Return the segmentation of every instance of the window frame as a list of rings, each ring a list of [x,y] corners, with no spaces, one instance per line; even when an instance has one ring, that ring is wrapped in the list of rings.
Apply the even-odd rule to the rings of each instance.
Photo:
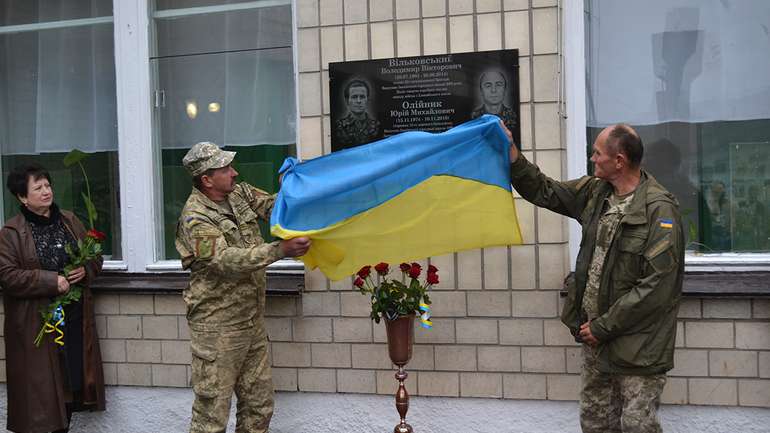
[[[0,26],[0,35],[5,34],[32,32],[54,29],[69,28],[88,26],[111,23],[113,24],[113,35],[115,35],[116,22],[115,15],[115,3],[121,2],[113,2],[113,16],[105,16],[61,20],[3,26]],[[103,266],[105,270],[127,270],[125,258],[120,260],[106,260]],[[119,144],[118,148],[119,174],[119,185],[122,190],[123,187],[124,176],[121,175],[120,138],[120,131],[118,131],[118,140]],[[3,185],[0,189],[0,203],[4,203],[5,199],[15,199],[5,192],[5,186],[3,181]],[[123,227],[121,227],[121,248],[125,250],[126,242],[123,233]],[[5,220],[4,212],[0,212],[0,225],[5,225]],[[121,224],[125,224],[125,219],[122,213],[123,209],[121,209]],[[0,173],[2,173],[2,159],[0,156]],[[116,92],[118,82],[116,70]],[[120,130],[120,122],[118,122],[118,130]],[[118,52],[114,49],[116,57]],[[118,105],[120,101],[116,99]]]
[[[157,17],[166,18],[194,13],[198,14],[281,5],[290,5],[292,9],[292,53],[294,69],[295,117],[299,121],[299,104],[296,11],[296,0],[272,0],[168,10],[153,12],[151,0],[139,0],[127,1],[113,1],[115,49],[118,133],[122,237],[124,256],[123,261],[105,262],[105,270],[124,271],[132,273],[179,272],[182,268],[180,260],[164,260],[159,257],[159,249],[162,241],[158,223],[162,209],[159,199],[162,186],[159,181],[160,159],[159,150],[155,148],[155,127],[153,123],[153,81],[151,61],[153,19]],[[304,263],[285,259],[268,266],[268,272],[278,274],[304,274]],[[295,132],[296,151],[300,155],[299,132],[299,127]]]
[[[559,25],[565,29],[561,32],[560,43],[563,51],[559,53],[563,63],[562,73],[560,79],[566,94],[566,101],[562,101],[566,106],[566,123],[567,173],[570,180],[587,174],[587,158],[585,152],[587,145],[586,88],[585,33],[585,0],[559,0],[558,8],[562,11],[563,20]],[[770,271],[770,253],[729,253],[707,254],[689,251],[685,252],[685,272],[759,272]],[[570,270],[574,270],[582,232],[578,223],[570,219],[569,226],[569,246]]]

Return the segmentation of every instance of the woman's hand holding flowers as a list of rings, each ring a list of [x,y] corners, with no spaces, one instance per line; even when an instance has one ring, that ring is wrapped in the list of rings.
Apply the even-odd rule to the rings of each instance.
[[[57,279],[57,285],[58,293],[63,294],[68,292],[70,287],[69,281],[63,276],[58,274]]]
[[[85,268],[81,266],[75,269],[74,269],[68,273],[66,277],[67,281],[71,284],[75,284],[81,281],[85,277],[86,273]]]

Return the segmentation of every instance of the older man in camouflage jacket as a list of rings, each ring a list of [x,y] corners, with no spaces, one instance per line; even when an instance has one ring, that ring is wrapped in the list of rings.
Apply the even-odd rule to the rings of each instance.
[[[191,433],[224,432],[227,426],[233,391],[237,397],[236,432],[267,432],[273,409],[273,389],[268,354],[268,343],[263,316],[265,306],[266,266],[282,258],[300,256],[306,253],[310,245],[309,239],[301,238],[265,243],[260,233],[258,219],[269,221],[275,197],[246,183],[236,183],[237,172],[231,165],[236,152],[225,152],[212,142],[196,143],[183,159],[183,164],[193,178],[194,187],[180,215],[176,236],[176,247],[181,256],[183,268],[191,270],[190,285],[184,294],[191,333],[192,381],[195,397],[192,410]]]
[[[560,182],[547,177],[525,159],[513,144],[510,149],[512,184],[523,197],[534,204],[575,219],[581,224],[583,234],[573,279],[568,280],[568,293],[562,313],[562,320],[579,342],[583,342],[583,364],[580,409],[581,426],[584,433],[652,433],[661,431],[657,414],[661,394],[666,381],[665,373],[673,367],[677,314],[681,292],[684,267],[684,234],[678,205],[674,197],[640,166],[643,153],[642,143],[637,133],[628,125],[614,125],[602,131],[593,145],[594,176],[586,176],[576,180]]]

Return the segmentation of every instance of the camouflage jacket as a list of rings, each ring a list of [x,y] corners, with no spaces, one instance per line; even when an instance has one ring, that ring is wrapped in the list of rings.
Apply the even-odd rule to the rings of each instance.
[[[662,373],[672,368],[677,315],[684,273],[684,236],[679,209],[675,198],[650,175],[642,171],[641,180],[628,206],[607,252],[599,284],[598,315],[591,323],[591,332],[599,341],[599,364],[601,371],[608,373],[643,375]],[[582,236],[573,279],[568,279],[567,295],[561,317],[574,336],[585,319],[581,307],[591,261],[595,249],[598,223],[602,213],[605,200],[613,191],[611,184],[595,177],[585,176],[579,179],[563,182],[555,181],[542,174],[538,168],[521,155],[511,166],[512,184],[523,197],[536,205],[575,219],[582,225]]]
[[[208,327],[232,326],[254,319],[261,320],[265,303],[266,267],[282,257],[278,242],[265,243],[260,233],[258,219],[269,220],[275,197],[246,183],[239,183],[227,198],[233,213],[224,210],[194,187],[178,220],[175,246],[181,257],[183,269],[190,269],[190,283],[184,294],[188,320],[193,328],[197,325]]]
[[[516,131],[517,125],[517,117],[516,113],[513,109],[506,106],[502,105],[499,114],[491,113],[487,112],[485,105],[482,105],[471,112],[471,118],[474,119],[480,117],[485,114],[494,114],[498,116],[503,122],[508,129],[513,133]]]
[[[355,119],[351,113],[336,122],[334,131],[335,137],[335,144],[341,149],[368,143],[377,139],[380,137],[380,121],[370,118],[367,114],[364,119],[360,120]]]

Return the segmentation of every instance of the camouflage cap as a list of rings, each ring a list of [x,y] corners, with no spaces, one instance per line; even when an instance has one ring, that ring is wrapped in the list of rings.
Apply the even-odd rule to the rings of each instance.
[[[237,152],[224,151],[215,144],[211,142],[199,142],[192,146],[182,160],[183,165],[193,178],[198,176],[210,169],[214,169],[224,167],[230,164],[234,158]]]

